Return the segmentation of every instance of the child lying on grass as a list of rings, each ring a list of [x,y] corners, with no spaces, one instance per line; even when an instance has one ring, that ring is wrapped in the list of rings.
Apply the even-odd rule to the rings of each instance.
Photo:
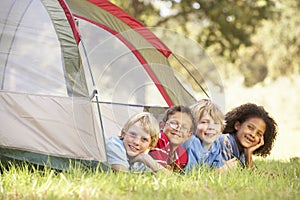
[[[194,120],[191,111],[188,107],[182,106],[174,106],[168,109],[165,113],[164,117],[160,123],[160,127],[161,131],[158,143],[154,149],[150,151],[150,155],[158,162],[164,167],[173,171],[181,172],[187,164],[188,160],[188,156],[185,149],[181,146],[184,142],[190,138],[194,129]]]
[[[273,118],[272,119],[262,106],[257,106],[256,104],[249,103],[238,106],[228,113],[225,116],[226,125],[223,133],[219,138],[222,148],[222,153],[224,160],[228,161],[233,159],[237,159],[243,166],[247,166],[253,169],[254,165],[252,155],[256,155],[264,157],[270,154],[272,148],[277,134],[277,125]]]
[[[220,144],[217,140],[222,133],[225,126],[224,115],[219,106],[208,99],[202,99],[190,107],[192,111],[193,116],[196,122],[196,128],[195,132],[190,139],[186,141],[183,145],[184,148],[186,148],[188,155],[188,163],[185,169],[187,171],[204,166],[216,168],[220,168],[224,164],[222,159],[221,148]]]
[[[148,153],[150,149],[156,146],[158,140],[159,128],[157,120],[149,113],[143,112],[132,117],[128,120],[122,129],[120,137],[113,136],[107,141],[106,146],[108,163],[111,168],[116,171],[133,172],[140,172],[151,171],[153,172],[162,171],[169,172],[156,162]]]

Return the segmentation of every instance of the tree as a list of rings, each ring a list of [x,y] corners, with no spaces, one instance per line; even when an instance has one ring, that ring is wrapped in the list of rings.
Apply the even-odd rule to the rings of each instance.
[[[149,27],[161,27],[178,31],[195,40],[207,51],[214,56],[220,56],[223,63],[226,58],[228,63],[220,64],[219,69],[222,73],[230,75],[232,70],[238,70],[245,78],[244,84],[249,87],[264,81],[267,76],[274,79],[280,76],[287,76],[300,73],[300,12],[299,14],[300,2],[297,0],[291,0],[287,1],[283,0],[220,0],[216,1],[210,0],[200,0],[196,1],[188,0],[166,0],[162,1],[140,0],[130,0],[126,1],[116,0],[114,2],[143,22]],[[229,66],[228,68],[220,66]]]
[[[263,81],[267,77],[275,79],[281,76],[289,76],[300,73],[300,37],[299,39],[300,31],[300,13],[299,15],[300,2],[297,0],[284,1],[277,1],[274,11],[275,14],[272,20],[266,20],[262,22],[262,26],[258,30],[256,34],[252,36],[252,46],[247,48],[240,48],[239,52],[240,54],[240,59],[235,63],[239,68],[240,72],[244,75],[245,79],[244,84],[249,87]]]
[[[241,45],[248,46],[252,44],[250,39],[252,34],[254,34],[257,28],[262,20],[271,18],[273,14],[274,2],[271,0],[239,0],[235,1],[231,0],[220,0],[216,1],[210,0],[201,0],[197,1],[193,0],[166,0],[162,1],[140,0],[130,0],[126,1],[118,0],[113,1],[138,19],[145,23],[146,26],[151,27],[160,27],[174,30],[174,27],[189,37],[191,37],[197,41],[203,48],[213,48],[219,55],[224,56],[231,61],[237,60],[238,56],[237,51]]]
[[[297,0],[288,0],[290,1],[278,0],[276,6],[278,14],[273,20],[265,21],[263,26],[258,33],[257,37],[255,39],[255,44],[259,44],[266,58],[267,67],[269,72],[270,77],[275,78],[282,76],[288,76],[292,74],[300,74],[300,37],[299,39],[300,32],[300,15],[299,11],[300,7],[300,2]]]

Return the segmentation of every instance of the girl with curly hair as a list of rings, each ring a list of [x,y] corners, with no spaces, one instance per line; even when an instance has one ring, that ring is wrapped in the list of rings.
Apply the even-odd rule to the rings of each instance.
[[[222,152],[223,159],[229,163],[233,160],[237,159],[244,166],[248,166],[252,169],[254,168],[254,164],[252,159],[252,155],[256,155],[260,156],[265,157],[270,154],[275,140],[277,135],[277,124],[274,120],[263,107],[252,103],[248,103],[239,106],[228,112],[225,116],[226,125],[222,135],[218,138],[221,144]]]

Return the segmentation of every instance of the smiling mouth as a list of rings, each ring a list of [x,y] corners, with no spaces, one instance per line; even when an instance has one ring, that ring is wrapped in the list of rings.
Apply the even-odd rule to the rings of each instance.
[[[246,141],[249,143],[253,143],[254,142],[253,139],[247,136],[245,136]]]
[[[129,149],[134,152],[138,151],[140,150],[132,145],[130,145],[128,144]]]
[[[213,136],[217,135],[217,131],[212,129],[208,129],[207,131],[206,129],[205,135],[209,137],[213,137]]]
[[[205,136],[212,137],[213,137],[217,134],[213,133],[205,133]]]
[[[173,135],[175,137],[181,138],[181,135],[180,135],[176,133],[173,133],[172,131],[171,135]]]

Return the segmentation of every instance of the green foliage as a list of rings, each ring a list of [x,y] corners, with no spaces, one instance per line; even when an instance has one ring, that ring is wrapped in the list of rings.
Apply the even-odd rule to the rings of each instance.
[[[140,0],[142,1],[132,0],[127,1],[115,0],[113,2],[120,6],[135,17],[143,22],[149,27],[159,27],[173,30],[195,40],[213,57],[222,76],[235,75],[237,70],[245,77],[244,85],[250,87],[269,78],[275,79],[281,76],[287,76],[300,73],[300,40],[299,36],[300,32],[300,12],[299,14],[300,2],[297,0],[291,0],[287,1],[281,0],[260,0],[256,1],[252,0],[239,1],[225,0],[212,1],[203,0],[197,1],[191,0],[177,1],[169,0],[161,1]],[[187,50],[187,53],[192,54],[192,57],[197,57],[193,51]],[[175,45],[180,45],[177,40],[174,40]],[[186,50],[186,48],[183,44],[182,48]]]
[[[245,78],[244,84],[249,87],[263,81],[267,76],[270,78],[275,79],[281,76],[289,76],[300,73],[300,41],[299,37],[300,31],[299,27],[300,25],[300,16],[299,12],[300,4],[299,0],[292,0],[290,1],[277,1],[274,10],[276,14],[272,20],[267,20],[263,21],[262,25],[258,30],[256,34],[252,36],[252,46],[247,48],[240,48],[239,53],[241,59],[235,63],[239,66],[241,72]]]
[[[260,46],[266,58],[266,63],[270,77],[275,78],[281,76],[285,76],[293,74],[300,74],[300,37],[299,39],[300,31],[300,15],[299,11],[300,7],[300,3],[298,0],[294,0],[284,1],[282,0],[277,2],[276,8],[279,15],[271,21],[265,21],[264,26],[260,29],[256,38],[255,39],[255,43]]]
[[[199,44],[205,48],[212,47],[221,55],[233,60],[237,59],[237,51],[241,45],[247,46],[251,46],[251,35],[255,33],[256,29],[262,20],[272,18],[274,3],[270,0],[264,0],[256,1],[252,0],[242,1],[230,1],[226,0],[210,1],[204,0],[196,1],[192,0],[176,1],[169,0],[167,1],[147,1],[149,0],[140,1],[132,0],[127,2],[115,0],[114,2],[123,8],[135,17],[143,22],[150,27],[161,27],[174,30],[174,27],[189,37],[193,35]],[[168,12],[168,14],[163,15],[164,12]]]
[[[201,169],[190,174],[184,175],[175,174],[170,176],[163,174],[138,174],[103,172],[96,172],[89,170],[78,168],[74,168],[66,172],[58,172],[50,169],[38,170],[27,165],[19,166],[11,165],[9,169],[4,170],[0,177],[0,191],[1,199],[154,199],[255,199],[295,199],[299,196],[300,186],[299,182],[300,170],[299,160],[294,160],[290,162],[268,161],[257,161],[258,170],[253,172],[247,169],[242,169],[220,174],[213,170]]]

